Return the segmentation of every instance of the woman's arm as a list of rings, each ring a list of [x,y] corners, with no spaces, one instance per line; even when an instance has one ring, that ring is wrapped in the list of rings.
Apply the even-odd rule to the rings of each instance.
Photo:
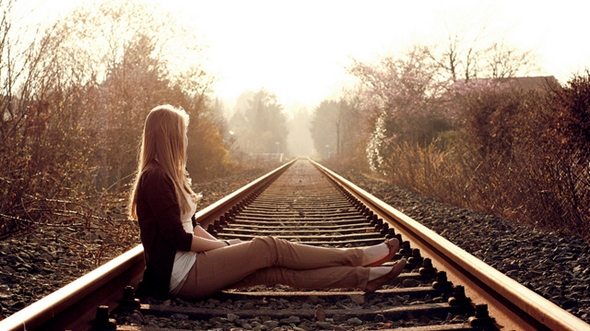
[[[194,235],[200,237],[208,239],[216,240],[217,239],[213,236],[198,224],[194,227]]]
[[[200,237],[195,235],[192,240],[191,247],[191,252],[200,252],[207,251],[219,248],[228,246],[228,243],[214,238],[212,239]]]
[[[205,230],[198,224],[194,229],[194,234],[191,246],[191,252],[201,252],[223,247],[230,245],[234,245],[239,243],[242,241],[239,239],[232,239],[223,241],[216,238],[209,233]]]

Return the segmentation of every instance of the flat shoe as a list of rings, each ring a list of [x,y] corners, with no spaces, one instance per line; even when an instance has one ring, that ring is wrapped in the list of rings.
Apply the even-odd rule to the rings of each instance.
[[[369,267],[373,267],[380,266],[386,262],[390,261],[395,255],[398,250],[400,246],[400,245],[399,241],[395,238],[391,238],[393,239],[386,240],[385,243],[388,247],[389,248],[389,252],[387,256],[367,266]]]
[[[392,267],[391,271],[386,274],[385,275],[368,282],[364,290],[366,293],[370,293],[380,288],[389,281],[397,277],[401,273],[404,268],[406,264],[406,260],[402,258],[400,261],[396,262],[396,264]]]

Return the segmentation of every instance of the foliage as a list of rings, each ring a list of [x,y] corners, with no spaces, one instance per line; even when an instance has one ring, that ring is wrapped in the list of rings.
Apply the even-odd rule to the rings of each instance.
[[[58,21],[27,44],[23,43],[11,28],[10,6],[5,6],[0,26],[0,83],[3,92],[0,96],[0,207],[0,235],[11,228],[44,221],[42,201],[73,200],[93,196],[100,197],[82,204],[91,210],[100,210],[102,192],[114,188],[124,189],[136,166],[136,157],[144,119],[150,109],[157,105],[167,103],[184,108],[192,117],[189,135],[191,142],[188,167],[197,181],[224,175],[236,167],[230,159],[208,98],[211,77],[201,68],[198,41],[165,14],[146,4],[133,1],[105,1],[97,7],[82,7]]]
[[[359,123],[359,114],[358,109],[353,106],[351,101],[344,99],[338,101],[328,100],[324,100],[314,111],[310,129],[315,148],[320,157],[327,158],[334,156],[347,161],[349,163],[355,163],[358,149],[364,149],[363,142],[367,139],[363,139],[361,131],[358,129],[363,127],[363,122]]]
[[[219,177],[226,176],[236,169],[237,165],[231,160],[228,149],[226,147],[221,133],[208,117],[202,117],[193,122],[189,128],[189,144],[187,152],[188,156],[187,165],[188,170],[195,182],[207,182]],[[196,118],[193,115],[192,119]]]
[[[311,127],[310,129],[315,149],[321,158],[329,158],[331,155],[336,154],[339,128],[340,104],[334,101],[328,100],[324,100],[314,111],[314,116],[311,122]]]
[[[293,156],[308,156],[312,153],[313,147],[313,141],[310,134],[310,125],[312,116],[306,108],[301,108],[293,112],[293,116],[287,123],[289,133],[287,142],[290,151]]]
[[[428,55],[419,48],[415,48],[398,58],[390,56],[382,58],[377,65],[356,62],[349,70],[354,75],[359,79],[360,85],[357,93],[362,100],[361,107],[373,131],[366,150],[372,168],[383,170],[393,165],[387,163],[389,159],[385,156],[390,154],[395,146],[402,143],[416,143],[422,145],[430,143],[439,132],[447,130],[451,127],[451,115],[443,113],[446,109],[441,106],[442,97],[447,88],[447,81],[439,81],[437,73],[438,68],[429,60]]]
[[[236,143],[244,152],[256,154],[269,153],[286,153],[288,149],[287,146],[287,140],[288,132],[286,124],[286,117],[283,111],[282,105],[278,103],[276,95],[262,89],[257,92],[245,92],[240,98],[247,100],[247,104],[244,109],[238,109],[231,119],[229,124],[231,129],[235,134]]]
[[[508,79],[527,72],[534,67],[534,54],[530,51],[523,51],[503,41],[497,41],[487,44],[481,42],[482,31],[468,30],[464,33],[449,33],[447,43],[432,45],[418,45],[397,56],[385,56],[375,63],[363,63],[355,60],[348,70],[359,83],[348,98],[357,110],[357,128],[353,129],[356,137],[371,137],[366,142],[364,151],[371,168],[384,174],[396,166],[396,159],[389,157],[400,146],[418,145],[423,148],[435,142],[441,147],[440,137],[449,137],[448,132],[455,132],[461,125],[456,108],[452,103],[457,91],[457,86],[462,86],[475,80],[476,85],[486,85],[490,82]]]
[[[586,71],[586,75],[579,75],[572,78],[563,89],[558,89],[553,91],[554,107],[555,115],[557,120],[550,128],[559,138],[560,142],[559,149],[567,154],[573,154],[580,153],[581,157],[587,159],[590,153],[590,71]]]
[[[588,102],[590,95],[590,77],[575,77],[563,88],[523,90],[501,84],[484,88],[480,84],[457,99],[454,105],[462,110],[463,127],[454,137],[457,141],[450,150],[442,150],[435,144],[423,147],[408,144],[398,146],[390,157],[396,159],[398,167],[391,169],[391,177],[394,182],[443,201],[521,221],[543,228],[575,232],[590,239],[589,209],[590,199],[589,163],[587,131]]]
[[[575,77],[565,86],[560,86],[552,76],[539,85],[540,78],[520,78],[515,76],[534,68],[533,54],[502,43],[464,45],[458,36],[451,36],[448,45],[413,48],[401,56],[386,56],[376,63],[354,62],[348,71],[358,79],[358,85],[347,97],[348,103],[356,112],[356,124],[347,135],[355,136],[365,149],[366,157],[372,169],[386,175],[395,183],[446,202],[528,223],[545,228],[576,232],[590,239],[590,173],[590,74]],[[326,101],[317,108],[314,117],[314,139],[319,146],[331,144],[336,140],[338,129],[338,113],[336,105]],[[339,154],[340,163],[349,158]]]

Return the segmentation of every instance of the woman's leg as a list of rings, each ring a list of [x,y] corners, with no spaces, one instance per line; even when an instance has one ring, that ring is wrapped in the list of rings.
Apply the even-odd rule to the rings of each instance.
[[[179,292],[179,296],[189,298],[203,298],[240,281],[255,272],[265,268],[278,267],[299,270],[319,269],[328,267],[347,266],[357,267],[361,265],[363,258],[363,250],[355,248],[349,249],[327,248],[296,244],[271,237],[258,237],[251,241],[219,249],[209,251],[198,254],[196,263],[183,287]],[[361,271],[367,275],[369,271]],[[345,277],[351,277],[348,273]]]
[[[305,270],[297,270],[279,267],[273,267],[260,270],[251,274],[235,284],[228,286],[228,288],[241,288],[259,285],[271,285],[280,284],[305,289],[353,288],[357,288],[364,289],[370,278],[370,269],[380,269],[378,268],[339,266],[334,267],[329,267]],[[382,268],[388,270],[390,268]]]
[[[336,267],[330,267],[307,270],[296,270],[278,267],[266,268],[253,273],[235,284],[228,287],[232,288],[240,288],[261,285],[268,285],[281,284],[299,288],[308,289],[347,288],[359,288],[369,292],[372,292],[400,274],[406,263],[406,259],[401,259],[392,266],[382,267],[350,267],[346,266]]]

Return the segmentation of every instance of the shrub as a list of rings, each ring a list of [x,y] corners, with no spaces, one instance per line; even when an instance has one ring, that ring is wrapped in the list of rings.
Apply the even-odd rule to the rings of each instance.
[[[588,119],[590,100],[590,77],[577,77],[566,86],[547,90],[528,90],[504,88],[473,91],[460,100],[459,105],[463,111],[463,129],[446,135],[445,143],[438,141],[424,147],[414,144],[397,145],[390,157],[390,163],[396,165],[389,170],[392,181],[403,186],[446,202],[494,214],[549,229],[567,231],[590,237],[590,200]]]

